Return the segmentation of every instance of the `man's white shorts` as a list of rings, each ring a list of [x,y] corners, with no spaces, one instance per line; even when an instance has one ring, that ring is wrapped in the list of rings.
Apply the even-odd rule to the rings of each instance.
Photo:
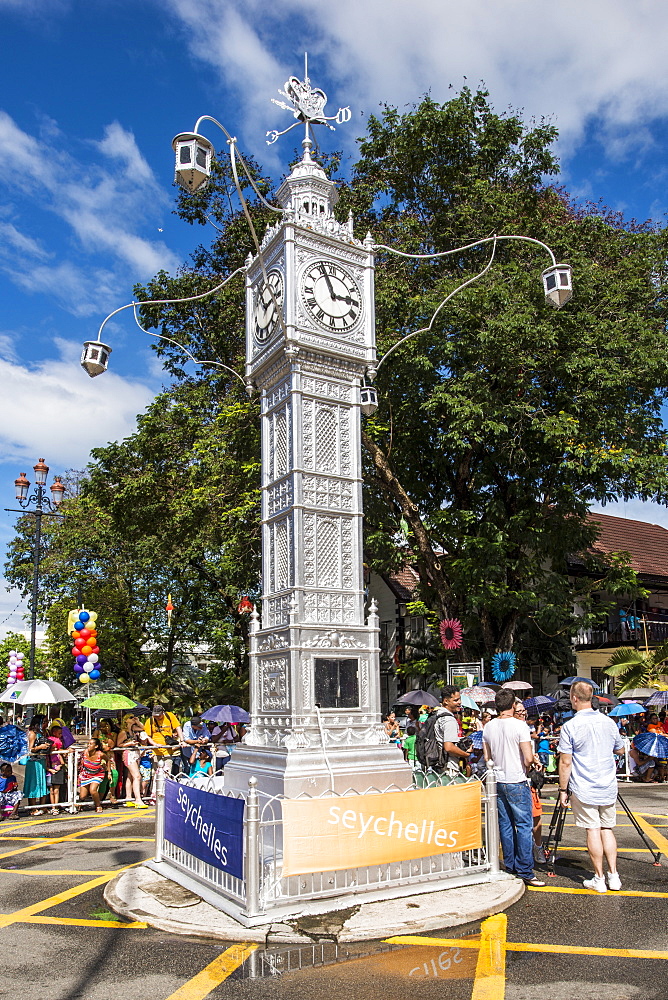
[[[570,803],[575,821],[577,827],[588,829],[609,828],[616,827],[616,801],[612,804],[603,806],[586,804],[580,801],[575,794],[570,795]]]

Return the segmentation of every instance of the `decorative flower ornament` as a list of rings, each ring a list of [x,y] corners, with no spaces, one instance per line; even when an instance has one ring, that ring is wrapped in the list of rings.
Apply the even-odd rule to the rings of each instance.
[[[515,653],[510,651],[495,653],[491,662],[494,681],[498,683],[502,683],[511,679],[515,673],[517,657]]]
[[[445,650],[454,650],[461,647],[463,634],[460,620],[456,619],[445,619],[439,623],[439,630],[442,644]]]

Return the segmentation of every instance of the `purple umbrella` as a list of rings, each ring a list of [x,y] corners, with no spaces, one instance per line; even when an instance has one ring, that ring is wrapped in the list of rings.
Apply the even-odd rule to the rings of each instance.
[[[565,686],[570,687],[574,683],[580,681],[591,685],[595,691],[600,690],[600,686],[597,684],[590,678],[578,676],[571,676],[573,677],[568,677],[558,683],[561,686]]]
[[[247,724],[251,721],[248,713],[240,707],[231,705],[218,705],[209,709],[204,713],[201,714],[201,718],[206,721],[210,721],[218,723],[240,724]]]
[[[432,707],[439,706],[441,703],[435,696],[426,691],[418,689],[408,692],[396,699],[395,705],[412,705],[417,706],[426,705]]]
[[[538,695],[537,696],[528,698],[524,700],[524,705],[528,711],[536,711],[538,712],[549,711],[555,707],[556,700],[548,696]]]

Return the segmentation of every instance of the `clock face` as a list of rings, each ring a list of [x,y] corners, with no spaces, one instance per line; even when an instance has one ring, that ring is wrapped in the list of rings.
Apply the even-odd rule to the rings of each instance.
[[[325,261],[316,261],[307,268],[302,276],[301,287],[301,298],[306,309],[317,323],[332,333],[343,333],[353,328],[358,320],[361,309],[361,293],[355,278],[343,267],[333,262]]]
[[[283,303],[283,279],[281,273],[275,269],[267,274],[267,281],[260,286],[256,294],[253,316],[253,331],[255,339],[261,343],[267,341],[273,334],[278,324],[279,312]]]

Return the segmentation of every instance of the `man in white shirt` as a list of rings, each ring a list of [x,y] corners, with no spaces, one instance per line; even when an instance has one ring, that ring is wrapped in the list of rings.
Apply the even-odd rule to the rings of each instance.
[[[559,759],[559,789],[561,806],[567,806],[570,799],[576,826],[586,829],[587,847],[594,869],[594,877],[583,881],[585,887],[601,893],[606,892],[606,880],[603,869],[603,855],[608,863],[607,887],[613,890],[621,890],[621,881],[617,871],[617,846],[613,829],[616,824],[617,787],[615,754],[623,752],[624,744],[614,720],[592,708],[593,686],[583,681],[577,681],[571,685],[570,700],[576,714],[562,726],[558,747]]]
[[[533,826],[531,794],[527,778],[527,768],[534,762],[534,752],[528,725],[523,721],[514,717],[515,696],[512,690],[502,688],[496,693],[495,704],[498,716],[487,723],[483,730],[483,743],[485,759],[493,762],[497,783],[497,794],[499,829],[506,871],[523,879],[526,885],[543,886],[546,884],[535,877],[533,866]]]

